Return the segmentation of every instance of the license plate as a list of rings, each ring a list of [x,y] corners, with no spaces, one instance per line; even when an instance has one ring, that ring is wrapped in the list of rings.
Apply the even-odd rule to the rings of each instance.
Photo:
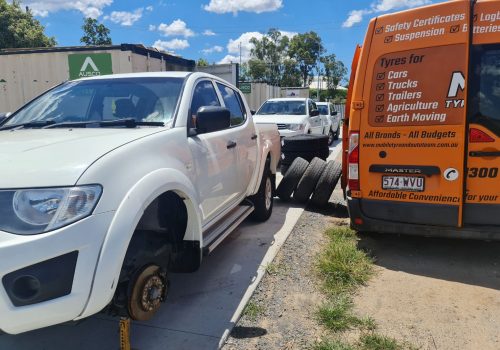
[[[386,190],[391,190],[412,191],[424,191],[425,178],[418,176],[382,176],[382,188]]]

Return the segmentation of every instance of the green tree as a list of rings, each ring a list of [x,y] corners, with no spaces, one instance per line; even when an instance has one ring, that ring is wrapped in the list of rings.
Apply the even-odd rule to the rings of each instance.
[[[288,58],[284,60],[283,65],[283,72],[281,82],[281,87],[297,87],[301,85],[301,73],[299,69],[296,61]]]
[[[250,41],[254,46],[251,51],[251,56],[252,58],[249,63],[249,73],[254,81],[262,81],[278,85],[280,84],[283,76],[284,66],[284,62],[287,57],[287,52],[289,43],[289,39],[287,36],[283,36],[279,30],[272,28],[261,39],[253,38]]]
[[[7,48],[21,48],[50,47],[55,46],[56,42],[54,37],[49,37],[44,34],[44,28],[39,21],[34,18],[31,12],[27,7],[25,12],[20,8],[20,1],[14,0],[10,4],[5,0],[0,0],[0,49]]]
[[[199,58],[197,62],[196,61],[196,66],[201,67],[205,67],[209,66],[209,62],[205,59],[203,58]]]
[[[107,27],[100,23],[96,19],[90,18],[85,18],[82,28],[84,32],[84,36],[79,41],[87,46],[111,45],[112,41],[110,37],[110,31]]]
[[[315,32],[311,31],[303,34],[296,34],[291,40],[289,44],[289,56],[296,61],[300,69],[303,87],[307,87],[309,85],[311,77],[310,76],[312,70],[317,64],[320,57],[325,51],[320,37]]]
[[[347,73],[347,69],[342,61],[337,60],[335,54],[331,54],[326,56],[321,57],[320,60],[324,67],[324,80],[325,80],[329,96],[334,96],[338,86],[343,81],[344,81]]]

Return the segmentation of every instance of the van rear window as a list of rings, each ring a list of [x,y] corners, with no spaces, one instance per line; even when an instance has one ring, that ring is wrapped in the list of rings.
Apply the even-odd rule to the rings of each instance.
[[[470,122],[476,123],[486,127],[500,137],[500,44],[493,45],[478,45],[473,47],[473,54],[472,75],[470,81],[470,96],[469,100],[470,104]]]

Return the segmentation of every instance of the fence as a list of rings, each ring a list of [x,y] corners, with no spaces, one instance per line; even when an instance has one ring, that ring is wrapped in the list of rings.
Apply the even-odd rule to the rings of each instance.
[[[269,85],[265,83],[239,83],[240,89],[243,93],[249,106],[252,110],[258,110],[263,103],[267,100],[271,98],[276,98],[280,97],[280,87],[276,86]]]

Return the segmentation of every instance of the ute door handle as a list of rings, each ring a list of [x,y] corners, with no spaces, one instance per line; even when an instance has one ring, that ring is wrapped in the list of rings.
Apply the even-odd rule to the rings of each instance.
[[[253,134],[251,137],[251,140],[256,140],[257,138],[257,134]]]
[[[231,149],[236,147],[237,145],[238,144],[234,141],[229,141],[227,144],[227,149]]]
[[[499,157],[500,155],[500,151],[470,151],[469,154],[470,157]]]

